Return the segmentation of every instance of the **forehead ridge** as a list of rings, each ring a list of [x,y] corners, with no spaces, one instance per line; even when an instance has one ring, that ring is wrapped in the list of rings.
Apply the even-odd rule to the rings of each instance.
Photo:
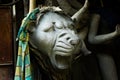
[[[56,24],[56,25],[60,26],[64,25],[65,26],[72,24],[73,24],[73,22],[70,17],[63,14],[62,14],[55,12],[48,12],[44,14],[40,21],[40,24],[48,24],[49,25],[51,23],[55,22]]]

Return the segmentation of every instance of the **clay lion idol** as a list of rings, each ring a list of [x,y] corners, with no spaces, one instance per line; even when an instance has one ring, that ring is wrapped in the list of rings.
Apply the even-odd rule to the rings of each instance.
[[[77,12],[71,17],[65,14],[60,8],[56,7],[46,7],[38,8],[29,13],[25,19],[23,20],[22,27],[21,26],[19,33],[18,31],[18,35],[20,34],[20,38],[18,37],[21,42],[19,44],[20,48],[19,48],[19,52],[22,52],[21,57],[22,55],[23,65],[22,62],[20,62],[23,69],[22,77],[29,78],[27,77],[30,77],[30,80],[32,80],[30,76],[27,74],[33,75],[33,80],[57,80],[70,80],[71,76],[70,73],[70,69],[72,64],[76,57],[78,57],[80,54],[81,56],[80,51],[84,53],[85,55],[91,53],[86,47],[84,43],[84,41],[82,35],[84,35],[84,34],[76,30],[78,24],[80,20],[84,14],[88,7],[88,0],[86,0],[84,6]],[[32,69],[31,73],[30,73],[28,65],[31,65]],[[26,53],[30,53],[30,61],[26,55],[28,54]],[[18,75],[20,74],[17,74],[19,71],[15,73]],[[21,46],[23,51],[20,51],[21,50]],[[28,45],[29,47],[31,49],[28,49]],[[23,64],[24,65],[25,65],[25,69],[24,68]],[[32,62],[31,63],[31,64],[28,63]],[[25,70],[25,74],[24,71],[24,69]]]

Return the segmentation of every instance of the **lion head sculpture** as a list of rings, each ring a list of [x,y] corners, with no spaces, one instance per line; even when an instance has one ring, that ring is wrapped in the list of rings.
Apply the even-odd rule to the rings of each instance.
[[[87,8],[88,0],[86,0],[84,6],[77,12],[71,17],[64,13],[60,8],[56,7],[47,7],[37,8],[33,10],[33,8],[31,8],[28,14],[23,20],[17,36],[16,40],[19,40],[18,57],[16,69],[20,66],[22,66],[22,69],[20,68],[19,78],[23,77],[28,78],[32,78],[36,80],[49,80],[40,76],[49,76],[46,78],[50,78],[52,80],[70,80],[70,71],[72,63],[80,56],[80,51],[84,52],[84,54],[88,54],[91,52],[89,51],[88,51],[85,45],[83,40],[84,38],[84,30],[82,34],[79,30],[76,29],[79,29],[78,25],[80,20],[83,16]],[[15,79],[18,79],[18,76],[17,71],[19,70],[16,70]],[[28,73],[26,70],[28,70],[29,69]],[[23,73],[25,74],[21,74],[21,72]],[[22,63],[21,61],[22,59]]]
[[[30,41],[29,41],[33,48],[35,48],[37,50],[36,54],[38,54],[48,56],[50,62],[54,68],[59,69],[65,69],[69,68],[73,59],[75,54],[79,53],[81,48],[82,48],[83,44],[83,40],[79,37],[79,35],[76,30],[76,25],[73,19],[69,16],[65,14],[64,13],[60,8],[56,7],[45,7],[40,9],[41,12],[37,14],[37,21],[35,21],[35,26],[31,25],[29,31],[31,32],[30,37]],[[83,50],[88,50],[86,49],[85,49]]]

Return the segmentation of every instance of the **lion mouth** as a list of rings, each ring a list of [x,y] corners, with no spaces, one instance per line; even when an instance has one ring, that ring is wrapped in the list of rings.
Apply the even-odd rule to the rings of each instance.
[[[55,55],[54,58],[56,67],[60,69],[68,69],[66,68],[70,67],[72,58],[73,49],[69,47],[57,46],[56,47],[54,50]]]
[[[68,42],[60,41],[56,41],[58,42],[54,47],[52,53],[53,53],[53,57],[51,59],[52,63],[55,68],[63,70],[61,69],[67,69],[71,66],[72,58],[73,54],[75,50],[75,46],[70,45]]]
[[[55,58],[56,64],[59,69],[68,69],[66,68],[70,67],[71,61],[72,56],[64,56],[66,55],[62,56],[64,55],[57,55],[59,54],[55,55]]]

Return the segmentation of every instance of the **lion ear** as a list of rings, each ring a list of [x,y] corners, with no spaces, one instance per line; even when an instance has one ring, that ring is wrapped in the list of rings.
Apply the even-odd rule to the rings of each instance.
[[[35,21],[31,21],[28,26],[28,29],[27,29],[29,33],[33,33],[36,29],[36,22]]]

